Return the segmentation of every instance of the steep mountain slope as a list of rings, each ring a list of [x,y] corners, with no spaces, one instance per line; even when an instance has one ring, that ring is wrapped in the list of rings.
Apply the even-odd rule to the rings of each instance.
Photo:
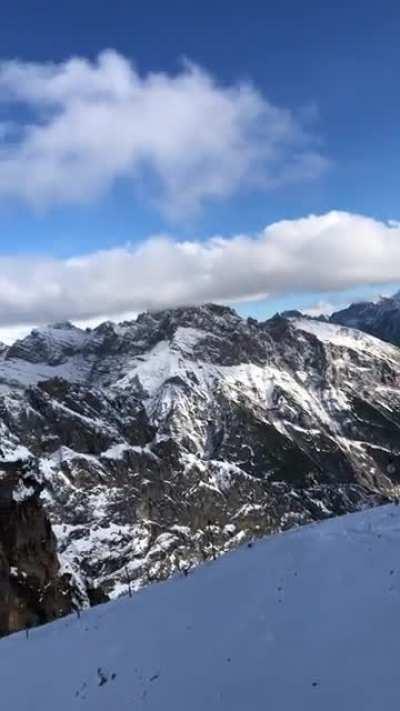
[[[0,362],[0,456],[5,459],[31,457],[36,463],[35,477],[42,487],[41,500],[53,524],[63,571],[73,575],[76,601],[85,604],[171,574],[237,545],[241,540],[376,503],[398,490],[400,433],[400,350],[357,331],[301,318],[275,318],[263,323],[243,319],[226,307],[208,305],[140,315],[137,321],[119,324],[106,323],[89,332],[64,323],[36,331],[4,352]]]
[[[330,318],[330,322],[353,328],[356,328],[398,346],[400,345],[400,292],[389,298],[383,297],[376,302],[364,302],[351,304],[349,307],[332,314]]]
[[[189,575],[143,590],[131,599],[120,600],[32,631],[27,641],[23,632],[0,642],[0,686],[3,706],[14,711],[83,709],[87,711],[145,711],[205,711],[244,711],[303,709],[310,711],[397,711],[400,704],[400,688],[398,668],[400,579],[399,558],[400,536],[399,507],[381,507],[374,510],[327,521],[261,541],[250,548],[246,546],[218,561],[205,565]]]

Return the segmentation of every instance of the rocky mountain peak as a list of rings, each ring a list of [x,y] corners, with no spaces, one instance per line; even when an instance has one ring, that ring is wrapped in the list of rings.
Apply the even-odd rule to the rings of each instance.
[[[18,359],[27,360],[32,363],[38,363],[43,362],[55,365],[64,362],[68,357],[81,350],[88,338],[88,334],[81,329],[74,326],[68,322],[63,323],[58,323],[35,329],[27,336],[21,340],[17,340],[8,350],[6,357],[8,359]]]
[[[391,297],[381,297],[377,302],[371,302],[365,301],[352,304],[348,307],[332,314],[330,318],[331,322],[358,329],[365,332],[396,345],[400,345],[400,292],[398,292]]]
[[[71,322],[67,320],[68,321],[62,321],[53,323],[47,326],[48,329],[64,331],[68,331],[75,330],[77,327],[72,324]]]
[[[231,308],[211,303],[198,306],[186,306],[156,311],[151,311],[140,314],[137,319],[137,323],[141,325],[146,325],[153,329],[156,325],[161,331],[171,333],[178,328],[196,328],[207,331],[214,331],[218,329],[231,329],[242,321],[241,317]]]

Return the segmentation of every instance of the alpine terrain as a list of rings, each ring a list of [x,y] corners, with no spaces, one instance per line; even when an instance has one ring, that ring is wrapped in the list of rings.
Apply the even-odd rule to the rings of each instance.
[[[0,350],[0,581],[4,591],[0,604],[0,632],[6,633],[133,590],[178,571],[187,574],[193,566],[254,537],[355,510],[396,497],[400,481],[400,349],[355,329],[290,313],[263,322],[241,318],[230,308],[210,304],[142,314],[134,321],[117,324],[107,322],[91,330],[81,330],[66,322],[33,331],[28,337]]]
[[[348,308],[335,312],[331,317],[331,322],[351,327],[357,328],[373,335],[381,339],[395,344],[400,346],[400,291],[391,297],[382,297],[376,302],[364,302],[351,304]]]

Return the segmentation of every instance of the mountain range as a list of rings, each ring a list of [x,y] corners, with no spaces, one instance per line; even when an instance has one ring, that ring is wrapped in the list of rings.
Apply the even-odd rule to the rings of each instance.
[[[356,304],[323,320],[288,312],[263,322],[239,317],[231,308],[211,304],[141,314],[134,322],[108,323],[84,331],[67,322],[34,330],[28,337],[0,350],[0,584],[0,632],[5,634],[132,591],[179,571],[187,575],[193,566],[264,534],[361,509],[399,496],[400,472],[400,300],[398,296],[372,304]]]

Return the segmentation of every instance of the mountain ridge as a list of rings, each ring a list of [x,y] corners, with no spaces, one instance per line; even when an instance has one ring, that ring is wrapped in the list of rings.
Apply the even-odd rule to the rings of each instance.
[[[341,310],[334,312],[330,317],[330,322],[349,327],[356,328],[397,346],[400,346],[400,291],[389,297],[382,297],[377,301],[367,301],[355,303]]]
[[[0,433],[3,458],[31,458],[41,490],[41,500],[56,535],[62,572],[72,577],[76,605],[89,605],[94,588],[101,600],[185,569],[236,546],[241,541],[299,524],[347,512],[397,496],[400,455],[400,350],[353,329],[298,316],[278,316],[263,322],[242,318],[230,308],[211,304],[142,314],[134,322],[106,323],[87,331],[64,323],[36,331],[10,347],[0,362]]]

